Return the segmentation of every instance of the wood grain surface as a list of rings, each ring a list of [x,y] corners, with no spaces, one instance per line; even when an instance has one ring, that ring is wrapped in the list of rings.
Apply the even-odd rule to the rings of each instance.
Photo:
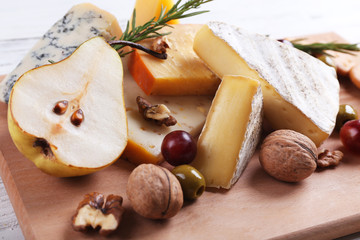
[[[265,239],[269,238],[284,239],[330,239],[346,235],[360,230],[360,169],[359,156],[353,155],[343,148],[336,133],[321,146],[330,150],[339,149],[345,152],[345,156],[341,164],[335,168],[315,172],[311,177],[299,183],[293,184],[280,182],[267,175],[260,167],[257,152],[253,157],[243,175],[230,191],[208,189],[201,198],[193,202],[186,202],[182,210],[172,219],[160,221],[149,220],[141,217],[132,210],[125,193],[127,178],[134,166],[126,161],[120,160],[104,170],[88,176],[69,178],[56,178],[43,173],[17,151],[8,133],[6,117],[7,105],[0,103],[0,167],[0,172],[7,190],[24,235],[26,239],[100,239],[96,232],[84,234],[73,231],[70,220],[78,204],[86,193],[95,191],[107,194],[113,193],[124,197],[124,206],[126,210],[119,228],[109,239],[208,239]],[[342,79],[341,84],[341,102],[352,104],[356,109],[360,109],[360,91],[351,84],[348,79]]]

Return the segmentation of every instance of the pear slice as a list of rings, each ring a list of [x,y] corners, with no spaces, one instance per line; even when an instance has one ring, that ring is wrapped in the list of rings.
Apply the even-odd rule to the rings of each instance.
[[[57,63],[36,68],[25,73],[16,83],[11,93],[8,110],[8,123],[10,134],[17,148],[41,170],[52,175],[62,177],[85,175],[104,168],[108,166],[119,158],[127,144],[127,123],[123,92],[123,69],[121,60],[117,52],[100,37],[95,37],[85,42],[69,57]]]

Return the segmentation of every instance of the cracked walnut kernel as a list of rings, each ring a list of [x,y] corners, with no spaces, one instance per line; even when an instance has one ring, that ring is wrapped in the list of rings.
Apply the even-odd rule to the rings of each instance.
[[[169,46],[167,42],[167,38],[163,36],[160,37],[156,38],[155,38],[152,44],[151,49],[156,52],[165,53],[166,53],[166,49],[170,47]]]
[[[317,167],[324,168],[332,166],[337,166],[342,159],[343,158],[343,154],[341,151],[337,150],[331,152],[327,149],[322,151],[318,154]]]
[[[91,228],[96,229],[100,227],[99,231],[100,235],[106,236],[115,231],[117,228],[121,219],[124,209],[121,205],[122,205],[123,197],[111,194],[107,196],[106,201],[104,201],[104,195],[96,192],[85,195],[84,199],[79,203],[76,213],[72,218],[72,225],[74,230],[84,232]]]
[[[171,126],[176,125],[177,121],[171,114],[170,110],[163,104],[159,104],[153,105],[145,99],[140,96],[139,95],[136,99],[136,100],[140,114],[142,114],[143,118],[148,121],[152,121],[156,123],[156,124],[160,126],[164,124],[166,126]]]

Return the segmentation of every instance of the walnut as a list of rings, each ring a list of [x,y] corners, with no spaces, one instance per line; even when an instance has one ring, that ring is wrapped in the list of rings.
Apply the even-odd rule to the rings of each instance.
[[[261,165],[268,174],[279,180],[289,182],[298,182],[310,176],[316,170],[317,154],[316,156],[317,149],[315,143],[304,135],[291,130],[277,130],[266,137],[263,142],[261,148],[259,158]]]
[[[127,195],[134,210],[139,214],[147,218],[154,219],[164,219],[172,217],[178,213],[183,204],[183,194],[180,183],[174,175],[168,169],[152,164],[141,164],[133,170],[129,177],[127,185]]]
[[[324,168],[332,166],[337,166],[342,159],[343,158],[343,154],[341,151],[337,150],[330,152],[328,149],[321,151],[318,155],[317,167]]]
[[[166,37],[162,36],[159,37],[154,39],[152,43],[151,50],[156,51],[154,52],[166,53],[166,49],[169,48],[169,45],[168,45]]]
[[[177,121],[171,114],[170,110],[163,104],[159,104],[153,105],[149,102],[140,96],[139,95],[136,99],[138,106],[139,111],[142,115],[144,119],[149,121],[153,121],[158,125],[160,126],[164,124],[166,126],[170,126],[174,125],[178,122]]]
[[[72,218],[72,225],[74,230],[79,231],[85,232],[91,228],[96,229],[100,227],[99,233],[104,236],[108,235],[116,230],[120,222],[124,209],[122,206],[123,197],[111,194],[107,196],[105,204],[104,203],[104,195],[95,192],[85,195],[84,199],[79,203],[77,210],[75,214]]]

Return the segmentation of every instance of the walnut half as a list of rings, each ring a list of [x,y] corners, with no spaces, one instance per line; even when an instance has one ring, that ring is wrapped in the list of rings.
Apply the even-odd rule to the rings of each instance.
[[[164,36],[160,36],[162,37],[155,38],[153,41],[151,48],[153,51],[162,53],[166,53],[166,49],[170,47],[169,46],[167,42],[167,38]]]
[[[164,124],[166,126],[170,126],[174,125],[178,122],[177,121],[171,114],[170,110],[163,104],[159,104],[153,105],[149,102],[140,96],[139,95],[136,99],[137,105],[138,105],[139,113],[142,114],[143,118],[148,121],[152,121],[156,123],[156,124],[160,126]]]
[[[343,157],[343,154],[340,150],[330,151],[326,149],[326,150],[321,151],[318,155],[317,167],[324,168],[329,167],[336,166],[339,164]]]
[[[123,197],[111,194],[107,196],[106,201],[104,201],[104,195],[95,192],[85,195],[84,199],[79,203],[76,213],[72,218],[72,225],[74,230],[84,232],[92,228],[95,229],[100,228],[99,233],[104,236],[108,235],[116,230],[120,222],[124,209],[121,205],[122,205]]]

